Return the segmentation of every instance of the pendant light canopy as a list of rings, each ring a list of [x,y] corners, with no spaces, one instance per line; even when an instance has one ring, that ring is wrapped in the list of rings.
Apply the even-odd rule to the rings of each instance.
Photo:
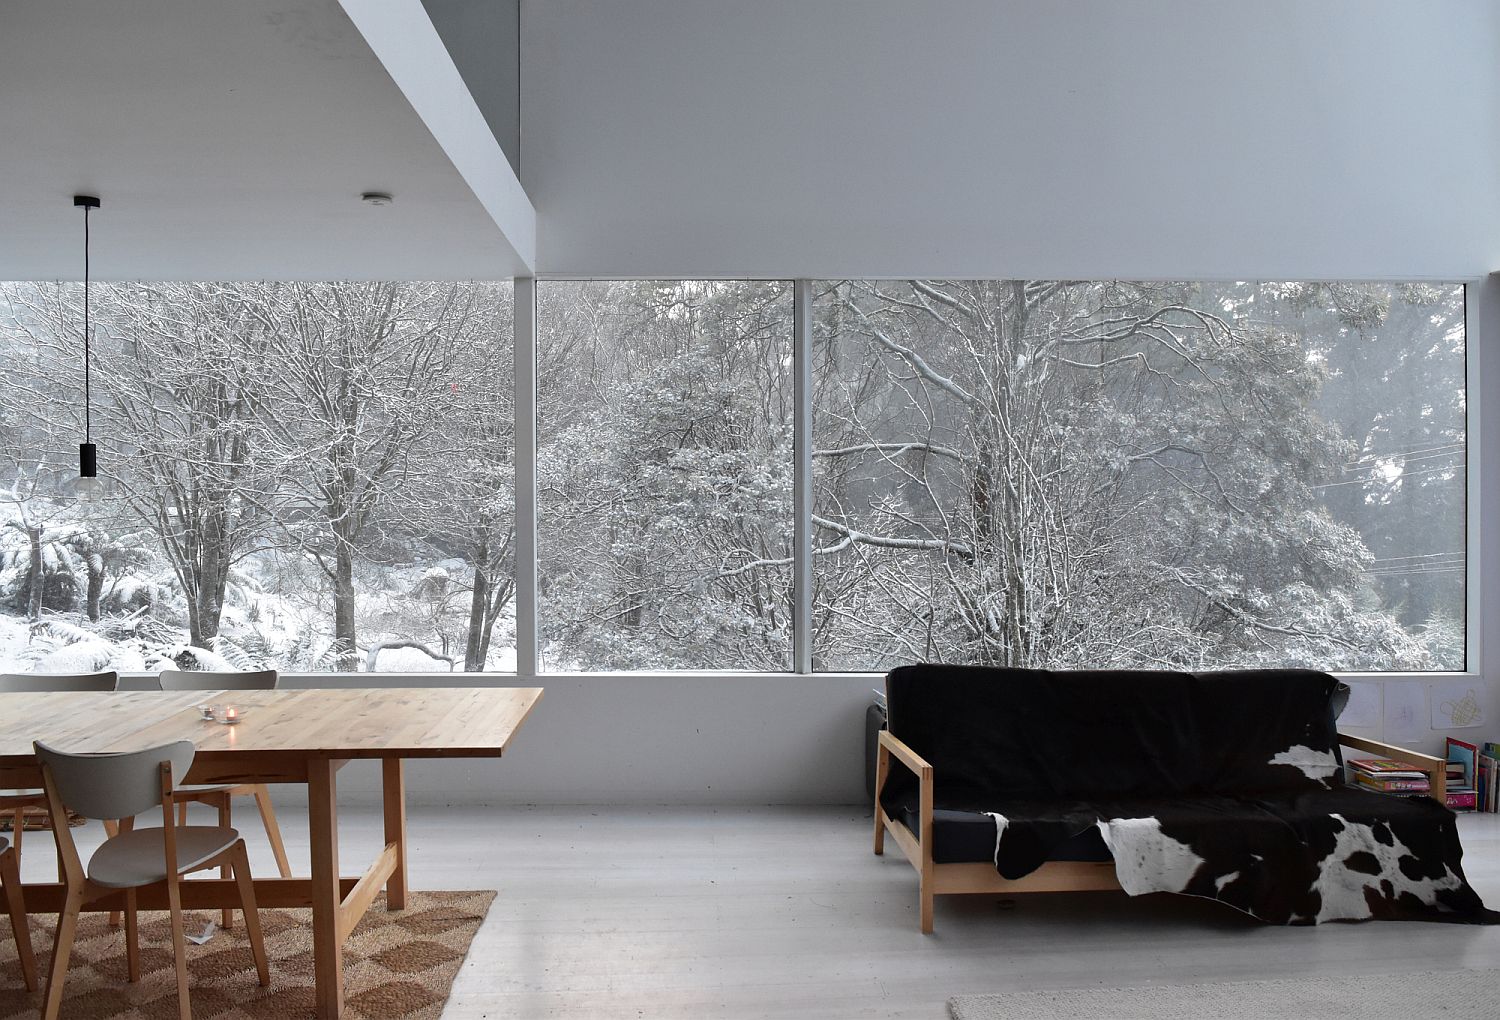
[[[84,405],[85,435],[79,449],[79,477],[75,486],[76,494],[85,501],[94,502],[103,497],[104,485],[97,475],[97,449],[91,438],[90,348],[91,342],[90,301],[90,263],[89,213],[102,205],[97,196],[75,195],[73,205],[84,210],[84,274],[83,337]]]

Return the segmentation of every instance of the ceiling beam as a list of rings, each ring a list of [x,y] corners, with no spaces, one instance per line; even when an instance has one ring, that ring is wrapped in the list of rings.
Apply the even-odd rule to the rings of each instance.
[[[339,0],[349,17],[509,244],[518,260],[531,271],[536,265],[536,211],[444,45],[421,0]]]

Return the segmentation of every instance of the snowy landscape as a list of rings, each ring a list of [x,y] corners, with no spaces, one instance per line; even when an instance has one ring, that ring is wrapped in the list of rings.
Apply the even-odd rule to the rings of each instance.
[[[846,281],[813,285],[814,668],[875,671],[912,660],[1078,667],[1303,665],[1348,671],[1464,668],[1465,347],[1463,287],[1453,285]],[[287,672],[515,670],[513,348],[509,283],[127,283],[95,287],[91,423],[107,491],[94,502],[77,493],[77,445],[84,435],[80,286],[0,283],[0,671],[275,667]],[[538,402],[539,621],[545,669],[789,669],[792,619],[792,289],[789,282],[557,282],[539,283]]]

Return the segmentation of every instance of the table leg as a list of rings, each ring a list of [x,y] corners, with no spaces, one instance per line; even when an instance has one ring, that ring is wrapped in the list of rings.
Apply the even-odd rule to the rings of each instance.
[[[342,1011],[343,998],[342,947],[339,937],[340,885],[335,777],[338,763],[328,759],[313,759],[308,762],[308,791],[312,886],[312,899],[316,1016],[328,1020],[339,1017]]]
[[[387,909],[393,911],[405,909],[407,890],[406,825],[404,775],[404,760],[398,759],[383,759],[382,766],[384,813],[384,837],[387,845],[394,845],[396,849],[396,860],[395,867],[386,884]]]

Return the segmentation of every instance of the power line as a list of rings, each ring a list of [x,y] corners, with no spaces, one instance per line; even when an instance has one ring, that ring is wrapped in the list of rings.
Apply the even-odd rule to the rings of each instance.
[[[1466,472],[1466,465],[1461,464],[1410,472],[1404,471],[1400,474],[1390,479],[1363,478],[1327,483],[1321,483],[1310,486],[1310,488],[1317,489],[1351,485],[1370,485],[1389,484],[1411,478],[1422,477],[1428,475],[1442,473],[1452,473],[1456,474]]]
[[[1441,451],[1466,448],[1466,442],[1459,442],[1405,451],[1398,450],[1382,452],[1374,452],[1364,455],[1356,461],[1346,463],[1346,466],[1354,466],[1372,460],[1390,459],[1396,457],[1406,457],[1431,453]]]
[[[1466,450],[1458,449],[1453,451],[1431,453],[1421,455],[1382,457],[1345,465],[1340,469],[1345,472],[1365,470],[1371,470],[1386,462],[1398,462],[1403,465],[1419,463],[1436,460],[1445,460],[1466,455]]]

